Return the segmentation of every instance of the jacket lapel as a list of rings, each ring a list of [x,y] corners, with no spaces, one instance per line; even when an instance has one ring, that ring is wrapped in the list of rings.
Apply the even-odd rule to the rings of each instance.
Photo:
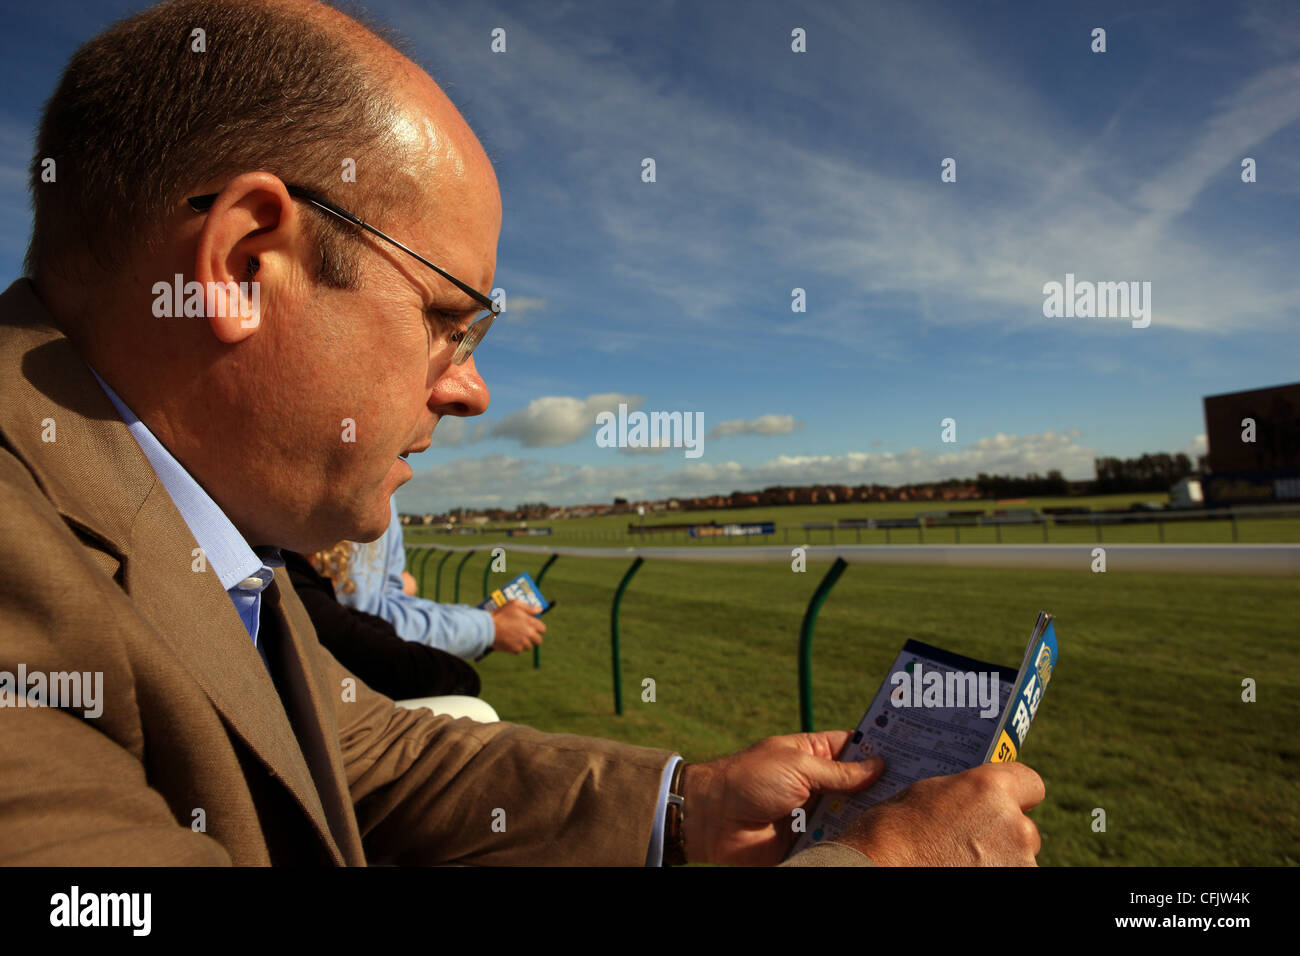
[[[71,342],[55,327],[27,280],[17,280],[0,298],[0,432],[68,523],[109,552],[123,567],[119,581],[143,616],[179,658],[232,730],[302,806],[335,862],[345,862],[334,835],[351,837],[356,828],[343,825],[340,804],[348,789],[338,792],[341,770],[323,738],[320,720],[334,721],[333,708],[291,686],[288,698],[300,708],[295,721],[308,740],[305,755],[265,666],[224,589],[211,569],[194,570],[196,541],[145,456]],[[271,603],[282,621],[281,598],[274,584],[264,591],[263,616]],[[286,640],[298,662],[294,685],[302,684],[301,634]],[[44,438],[49,420],[55,424],[54,439]],[[318,784],[330,808],[323,807]]]
[[[279,638],[276,647],[268,647],[268,652],[277,654],[280,689],[300,746],[306,757],[331,830],[346,861],[353,865],[364,864],[365,856],[353,809],[346,774],[338,744],[339,732],[334,704],[344,688],[329,686],[329,676],[320,674],[312,664],[322,652],[309,617],[295,593],[286,571],[278,567],[275,581],[264,590],[261,611],[262,628],[275,628]]]
[[[134,523],[131,543],[124,553],[125,569],[124,588],[135,604],[182,661],[230,727],[275,778],[285,786],[312,821],[336,862],[343,863],[310,769],[270,675],[230,599],[211,569],[195,573],[193,552],[198,546],[160,481],[155,481]],[[310,727],[317,715],[299,714],[299,726]],[[266,596],[273,586],[263,592],[262,616],[267,616]],[[141,452],[142,466],[149,467]]]

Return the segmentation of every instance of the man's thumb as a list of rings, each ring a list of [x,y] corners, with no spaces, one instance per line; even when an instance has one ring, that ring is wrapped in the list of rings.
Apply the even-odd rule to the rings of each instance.
[[[814,791],[855,792],[866,788],[875,783],[883,773],[884,761],[880,756],[874,755],[863,760],[843,762],[824,759],[818,759],[815,765],[809,764],[809,782]]]

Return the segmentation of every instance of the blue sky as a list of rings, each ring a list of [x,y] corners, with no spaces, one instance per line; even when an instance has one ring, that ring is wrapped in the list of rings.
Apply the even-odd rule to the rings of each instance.
[[[906,481],[1060,468],[1069,478],[1091,478],[1093,456],[1204,450],[1202,396],[1295,381],[1300,342],[1300,5],[1281,3],[599,3],[394,3],[369,3],[372,14],[402,32],[478,133],[497,169],[505,211],[495,285],[506,290],[509,310],[475,354],[493,401],[481,419],[444,419],[397,500],[403,510],[715,493],[779,483]],[[47,2],[9,15],[0,58],[6,93],[0,118],[0,267],[17,277],[30,223],[24,176],[39,110],[74,47],[136,4]],[[703,412],[707,431],[702,457],[596,446],[595,414],[622,401],[644,410]],[[1151,326],[1137,330],[1124,318],[1044,318],[1044,282],[1078,280],[1151,282]],[[941,442],[941,420],[955,418],[958,442]],[[940,182],[940,163],[955,158],[957,182]],[[1242,158],[1256,160],[1257,182],[1241,182]],[[806,30],[807,53],[791,52],[793,28]],[[1106,29],[1106,53],[1091,52],[1093,28]],[[792,289],[805,289],[807,312],[791,312]],[[506,30],[506,53],[490,52],[494,28]],[[655,159],[656,183],[642,182],[643,158]]]

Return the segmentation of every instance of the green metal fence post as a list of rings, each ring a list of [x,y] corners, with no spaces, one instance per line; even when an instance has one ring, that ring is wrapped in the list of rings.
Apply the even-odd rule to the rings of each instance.
[[[611,608],[611,646],[615,711],[617,715],[622,715],[621,675],[620,654],[619,612],[622,599],[630,581],[643,563],[643,558],[638,556],[623,577],[617,589]]]
[[[436,549],[435,547],[429,547],[423,550],[423,554],[419,556],[420,563],[418,572],[414,571],[415,558],[412,563],[413,573],[417,580],[417,594],[422,597],[424,593],[424,571],[430,558]]]
[[[454,552],[448,550],[437,566],[436,573],[435,594],[434,601],[436,602],[440,600],[441,579],[442,569],[447,560],[451,557]]]
[[[819,612],[830,592],[848,565],[841,557],[838,557],[821,581],[808,606],[802,622],[799,648],[799,684],[801,725],[803,732],[814,732],[813,700],[811,681],[811,650],[814,627]]]
[[[454,592],[453,603],[459,603],[459,595],[461,574],[465,565],[476,552],[474,548],[467,552],[462,560],[457,567],[455,578],[455,588]]]
[[[559,553],[553,553],[545,563],[534,580],[539,590],[541,589],[543,579],[552,565],[559,557]],[[540,647],[536,644],[533,649],[533,661],[534,669],[540,669]]]

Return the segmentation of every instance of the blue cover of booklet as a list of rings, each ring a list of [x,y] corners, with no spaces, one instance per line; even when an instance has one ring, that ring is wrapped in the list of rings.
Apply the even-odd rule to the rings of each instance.
[[[491,611],[503,606],[511,600],[518,600],[538,608],[539,613],[547,610],[550,604],[543,596],[529,573],[524,572],[502,587],[493,591],[487,600],[478,605],[482,609]]]

